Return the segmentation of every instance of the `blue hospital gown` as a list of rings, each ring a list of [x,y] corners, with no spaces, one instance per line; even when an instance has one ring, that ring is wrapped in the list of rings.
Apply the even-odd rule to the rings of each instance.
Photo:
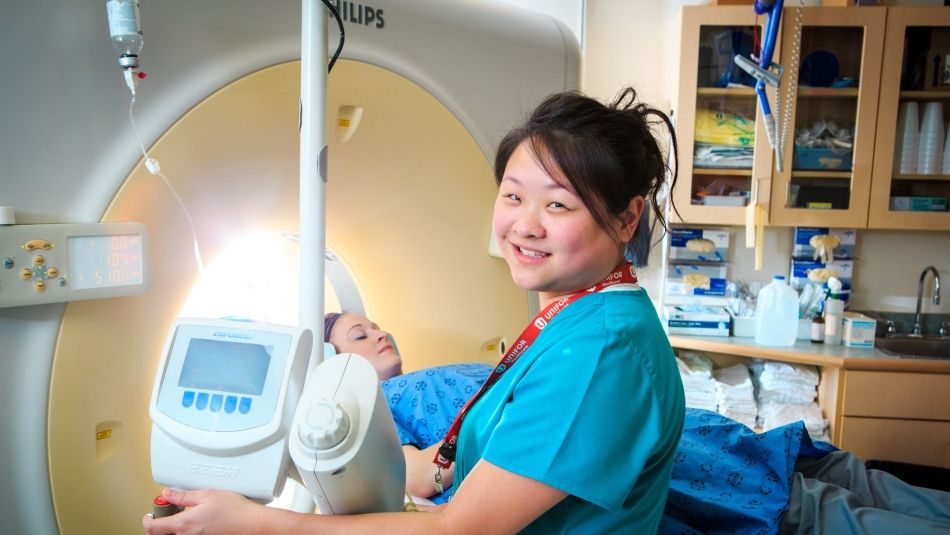
[[[811,441],[802,421],[796,422],[758,434],[742,424],[713,412],[691,408],[686,410],[684,431],[675,455],[667,505],[658,530],[660,534],[679,535],[722,534],[773,534],[777,532],[783,513],[788,509],[795,466],[800,457],[820,458],[836,448],[824,443]]]
[[[486,380],[493,367],[486,364],[468,363],[430,368],[398,376],[382,382],[382,387],[395,421],[398,435],[402,444],[424,449],[442,440],[464,403],[473,396]],[[445,503],[454,494],[454,486],[428,499],[438,504]]]

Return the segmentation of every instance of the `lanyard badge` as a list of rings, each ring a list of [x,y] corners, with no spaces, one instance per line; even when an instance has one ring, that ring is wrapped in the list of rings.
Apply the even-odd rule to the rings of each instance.
[[[436,486],[441,488],[441,468],[448,468],[455,459],[459,431],[465,415],[477,399],[509,369],[532,344],[545,326],[559,313],[570,304],[587,294],[599,292],[606,288],[619,284],[635,284],[637,280],[634,268],[629,262],[621,265],[596,285],[588,289],[555,301],[542,310],[524,330],[492,371],[486,381],[471,399],[463,406],[450,428],[433,461],[437,465],[436,478]]]

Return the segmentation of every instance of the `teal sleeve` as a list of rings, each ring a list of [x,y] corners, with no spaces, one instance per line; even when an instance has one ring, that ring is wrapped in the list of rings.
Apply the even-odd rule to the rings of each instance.
[[[666,441],[661,437],[670,432],[664,421],[664,405],[657,393],[653,364],[655,358],[672,358],[668,343],[654,334],[635,341],[621,339],[601,321],[568,322],[559,330],[557,339],[532,364],[513,391],[497,427],[486,445],[483,458],[502,468],[539,481],[612,511],[620,509],[643,472],[653,473],[650,465]]]

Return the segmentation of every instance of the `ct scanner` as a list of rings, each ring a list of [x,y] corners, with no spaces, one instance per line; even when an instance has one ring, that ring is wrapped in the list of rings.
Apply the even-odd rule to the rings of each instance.
[[[16,2],[4,8],[1,54],[8,71],[0,85],[7,123],[0,133],[4,174],[0,187],[0,205],[13,206],[18,224],[137,222],[148,228],[148,290],[138,296],[0,308],[0,400],[4,433],[0,437],[0,516],[4,533],[134,534],[159,487],[150,480],[148,395],[168,327],[203,286],[192,252],[191,232],[166,186],[143,169],[128,115],[128,93],[109,43],[103,1],[83,0],[50,6],[35,2]],[[528,298],[511,283],[504,263],[486,254],[493,190],[490,161],[498,138],[546,94],[579,85],[579,48],[571,32],[553,18],[494,3],[465,0],[375,0],[371,3],[348,2],[347,45],[328,79],[327,112],[330,178],[326,189],[327,244],[346,264],[368,314],[397,334],[407,369],[480,359],[479,347],[490,336],[515,334],[528,314]],[[241,239],[259,232],[277,237],[297,231],[300,1],[261,2],[142,0],[143,68],[150,76],[140,85],[136,113],[139,132],[193,215],[201,254],[209,265]],[[266,282],[296,280],[295,267],[264,246],[245,250],[242,262],[255,268],[264,294],[275,294]],[[344,143],[337,134],[337,112],[346,105],[363,109],[358,130]],[[359,11],[369,9],[384,12],[384,25],[360,23]],[[332,24],[327,35],[333,46],[337,37]]]

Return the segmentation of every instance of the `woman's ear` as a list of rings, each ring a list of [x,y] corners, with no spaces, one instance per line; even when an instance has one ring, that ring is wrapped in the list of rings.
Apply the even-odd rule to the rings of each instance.
[[[627,207],[620,215],[620,229],[619,236],[622,242],[625,243],[631,240],[636,230],[641,218],[642,213],[645,207],[645,200],[643,196],[637,195],[630,199]]]

